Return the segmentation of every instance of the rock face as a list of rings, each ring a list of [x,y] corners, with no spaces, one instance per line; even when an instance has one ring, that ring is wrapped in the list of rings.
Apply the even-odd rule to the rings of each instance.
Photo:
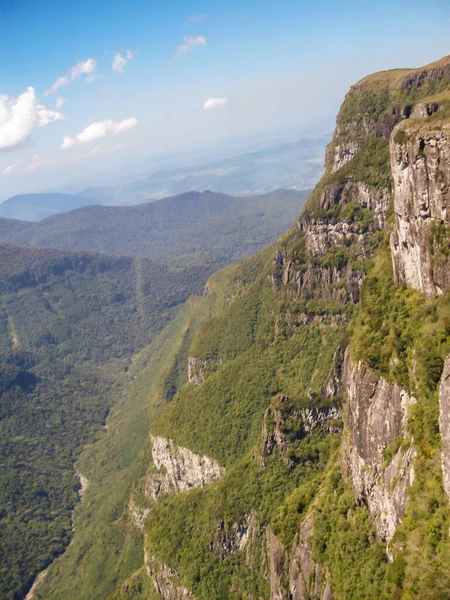
[[[163,600],[195,600],[195,596],[179,583],[181,579],[179,572],[174,569],[162,563],[153,556],[150,557],[146,555],[145,562],[147,573],[154,585],[157,592]]]
[[[330,300],[339,305],[358,302],[362,283],[364,278],[364,269],[358,268],[360,263],[372,255],[372,250],[364,244],[368,234],[384,229],[386,222],[386,214],[390,199],[389,189],[376,188],[360,181],[345,181],[327,185],[321,190],[318,205],[314,210],[305,213],[298,223],[302,256],[299,265],[296,259],[290,259],[280,250],[276,259],[276,268],[281,274],[281,282],[288,292],[291,299],[310,297]],[[351,250],[353,260],[349,262],[349,246]]]
[[[149,513],[151,509],[147,508],[140,507],[134,503],[131,499],[128,506],[128,511],[130,515],[131,519],[136,527],[141,531],[144,529],[145,520]]]
[[[303,522],[300,529],[298,542],[294,543],[291,555],[291,559],[289,567],[289,589],[290,593],[289,600],[308,600],[311,598],[320,598],[320,600],[333,600],[332,591],[327,579],[328,579],[321,566],[315,563],[309,544],[309,540],[313,533],[313,520],[312,516],[308,516]]]
[[[188,358],[188,379],[190,384],[195,385],[201,385],[205,380],[207,376],[214,366],[214,360],[201,360],[192,356]]]
[[[322,568],[314,560],[308,541],[313,533],[313,519],[310,514],[303,522],[300,529],[298,541],[294,543],[291,553],[286,552],[284,547],[269,527],[266,528],[267,550],[268,556],[270,592],[270,600],[308,600],[315,598],[322,600],[332,600],[332,592]]]
[[[441,383],[439,395],[439,403],[440,411],[439,424],[442,442],[442,463],[444,487],[450,499],[450,354],[445,362]]]
[[[200,456],[185,448],[176,446],[173,441],[167,438],[151,436],[152,446],[152,456],[154,465],[160,472],[153,472],[148,475],[146,483],[146,495],[152,503],[159,497],[179,493],[192,488],[201,487],[218,479],[224,474],[225,470],[215,460],[205,456]]]
[[[420,122],[407,127],[400,125],[391,138],[391,165],[394,183],[395,228],[391,238],[391,245],[396,285],[404,285],[422,291],[428,299],[450,290],[450,263],[448,259],[450,247],[450,195],[449,191],[450,179],[450,128],[447,124],[440,128],[432,128],[428,125]]]
[[[389,541],[393,536],[397,527],[401,522],[407,505],[407,491],[414,479],[413,461],[415,454],[406,432],[406,425],[409,407],[416,401],[399,384],[390,384],[360,364],[353,364],[347,349],[343,369],[343,395],[347,402],[347,411],[345,417],[346,436],[344,442],[342,452],[343,463],[351,480],[357,499],[366,503],[374,521],[379,539]],[[386,449],[391,450],[392,458],[388,464]]]
[[[222,520],[219,524],[213,539],[210,543],[210,549],[218,558],[223,559],[233,552],[237,552],[245,547],[252,528],[255,527],[255,514],[251,513],[233,524],[230,528]]]
[[[341,419],[341,410],[337,407],[310,407],[299,409],[290,406],[290,397],[281,395],[276,400],[275,404],[266,410],[263,423],[261,451],[261,465],[265,465],[265,457],[271,454],[276,447],[284,464],[289,467],[295,466],[288,454],[289,446],[294,441],[301,438],[319,426],[330,433],[340,433],[340,428],[334,423]],[[295,433],[288,433],[293,422],[297,425],[294,429]]]
[[[286,556],[284,547],[272,531],[269,525],[266,529],[267,549],[269,568],[270,600],[286,600],[286,595],[283,584],[283,579],[285,574],[286,568],[285,562]]]
[[[182,492],[189,489],[201,487],[218,479],[224,474],[225,470],[214,460],[206,456],[200,456],[183,447],[179,447],[170,439],[151,435],[153,463],[158,472],[150,472],[147,477],[145,488],[145,493],[150,503],[154,503],[158,498]],[[148,556],[146,551],[145,561],[147,573],[153,582],[156,590],[163,600],[195,600],[194,596],[180,583],[181,576],[174,568],[162,563],[154,556]],[[142,529],[150,509],[140,509],[130,502],[129,510],[132,518],[138,528]],[[245,544],[245,524],[238,526],[231,544]]]

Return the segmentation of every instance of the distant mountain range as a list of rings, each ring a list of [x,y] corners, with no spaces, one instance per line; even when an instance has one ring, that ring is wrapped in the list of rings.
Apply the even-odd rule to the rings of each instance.
[[[75,195],[59,193],[34,193],[32,194],[24,194],[12,196],[0,204],[0,217],[32,221],[37,221],[56,214],[76,209],[97,202],[91,198],[86,198],[79,194]]]
[[[63,250],[81,250],[119,256],[138,256],[167,261],[176,258],[188,262],[197,261],[201,256],[210,262],[213,255],[221,264],[250,255],[272,242],[290,226],[300,212],[308,195],[308,191],[278,190],[265,195],[240,198],[209,192],[190,192],[161,200],[127,207],[98,206],[86,206],[73,211],[56,215],[38,222],[30,222],[0,218],[0,242],[26,246],[57,248]]]
[[[281,188],[300,190],[314,187],[321,175],[324,152],[328,136],[315,139],[304,139],[294,142],[279,142],[259,151],[183,167],[163,170],[155,170],[139,180],[129,183],[103,187],[90,187],[76,194],[43,193],[16,195],[0,204],[0,217],[31,221],[37,221],[59,213],[70,211],[84,206],[97,204],[118,206],[138,204],[191,191],[201,192],[206,190],[238,196],[262,194]]]
[[[135,182],[117,186],[105,187],[90,187],[79,194],[97,203],[119,205],[139,203],[149,199],[157,199],[190,191],[201,191],[208,189],[217,192],[240,196],[266,193],[280,188],[299,189],[311,188],[316,184],[321,174],[325,147],[329,138],[306,139],[291,143],[279,143],[264,150],[193,166],[155,172],[144,178]]]

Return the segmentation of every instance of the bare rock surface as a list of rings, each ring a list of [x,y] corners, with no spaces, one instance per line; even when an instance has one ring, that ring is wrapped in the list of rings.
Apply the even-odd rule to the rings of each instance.
[[[352,483],[357,499],[365,502],[374,521],[379,539],[389,541],[393,536],[404,515],[407,503],[407,492],[414,479],[413,461],[415,456],[412,443],[408,438],[406,427],[409,407],[417,401],[398,384],[391,384],[376,375],[362,364],[354,364],[347,349],[343,370],[343,393],[347,403],[345,418],[346,434],[342,451],[343,462]],[[383,453],[390,445],[395,453],[388,465]]]
[[[146,554],[145,557],[145,564],[147,573],[152,581],[157,592],[163,600],[195,600],[195,596],[181,584],[181,576],[177,570],[160,562],[157,558]]]
[[[182,492],[189,489],[201,487],[214,481],[221,477],[226,470],[213,459],[208,457],[195,454],[187,448],[179,447],[170,439],[151,435],[153,463],[158,472],[152,472],[148,475],[146,485],[146,494],[150,501],[154,502],[159,496],[165,496]]]
[[[216,532],[213,539],[210,543],[210,550],[218,557],[222,559],[234,552],[244,549],[246,545],[252,528],[255,524],[254,513],[250,513],[230,526],[226,525],[223,520],[218,524]]]
[[[391,237],[391,247],[396,285],[404,285],[422,291],[428,299],[450,290],[450,261],[448,260],[450,212],[450,127],[446,125],[434,129],[419,122],[395,131],[390,141],[391,157],[391,166],[394,183],[395,228]]]

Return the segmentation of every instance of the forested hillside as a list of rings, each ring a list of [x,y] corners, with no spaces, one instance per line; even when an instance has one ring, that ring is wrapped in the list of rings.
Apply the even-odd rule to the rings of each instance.
[[[83,529],[68,552],[56,561],[35,596],[47,600],[65,598],[144,598],[220,600],[227,598],[289,600],[434,599],[450,598],[450,438],[449,429],[450,315],[449,234],[450,140],[450,57],[419,69],[387,71],[367,77],[350,89],[338,116],[335,134],[327,152],[325,175],[310,198],[299,220],[276,244],[251,259],[218,272],[207,282],[205,298],[192,298],[179,315],[180,321],[161,334],[158,357],[143,353],[129,397],[148,406],[149,436],[140,431],[142,443],[124,473],[110,471],[102,492],[103,474],[94,468],[95,445],[86,453],[93,479],[97,481],[75,521]],[[131,491],[116,502],[114,516],[103,514],[106,498],[119,480]],[[121,523],[123,534],[114,551],[105,522]],[[107,435],[120,455],[127,441],[117,441],[124,421]],[[86,526],[89,516],[95,521],[96,534]]]
[[[65,250],[82,250],[112,255],[149,257],[167,262],[174,259],[182,259],[184,263],[204,261],[211,265],[211,254],[216,262],[216,268],[235,260],[241,259],[254,253],[271,243],[290,225],[300,212],[308,196],[308,192],[280,190],[269,194],[244,198],[234,198],[224,194],[192,192],[154,202],[127,207],[90,206],[49,218],[37,223],[30,223],[14,220],[0,219],[0,241],[14,244],[57,248]]]
[[[99,438],[109,410],[120,397],[122,384],[132,355],[148,345],[176,314],[180,306],[192,293],[201,292],[212,267],[201,266],[174,270],[146,259],[122,258],[2,245],[0,249],[0,444],[0,598],[20,598],[28,590],[36,574],[67,547],[72,535],[71,514],[77,499],[79,484],[74,465],[83,447]]]

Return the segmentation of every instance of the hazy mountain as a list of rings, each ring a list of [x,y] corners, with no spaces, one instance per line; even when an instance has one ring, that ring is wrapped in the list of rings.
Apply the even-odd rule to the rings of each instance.
[[[273,241],[295,220],[306,200],[308,192],[281,190],[264,195],[240,198],[209,192],[191,192],[162,200],[128,207],[89,206],[73,211],[56,215],[39,222],[28,222],[0,219],[0,241],[19,245],[51,247],[68,250],[82,250],[115,255],[157,257],[167,259],[201,254],[219,257],[222,263],[250,255]]]
[[[279,142],[262,150],[180,168],[157,171],[138,181],[117,186],[91,187],[79,193],[85,197],[102,204],[136,204],[149,199],[157,199],[190,191],[201,191],[206,189],[238,196],[264,193],[281,188],[303,189],[312,187],[317,182],[322,171],[324,151],[329,138],[307,139],[294,142]]]
[[[85,198],[82,194],[76,195],[57,193],[34,193],[17,195],[9,198],[0,204],[0,217],[14,219],[18,219],[32,221],[40,220],[58,213],[65,212],[91,204],[95,204],[96,200],[92,198]]]

